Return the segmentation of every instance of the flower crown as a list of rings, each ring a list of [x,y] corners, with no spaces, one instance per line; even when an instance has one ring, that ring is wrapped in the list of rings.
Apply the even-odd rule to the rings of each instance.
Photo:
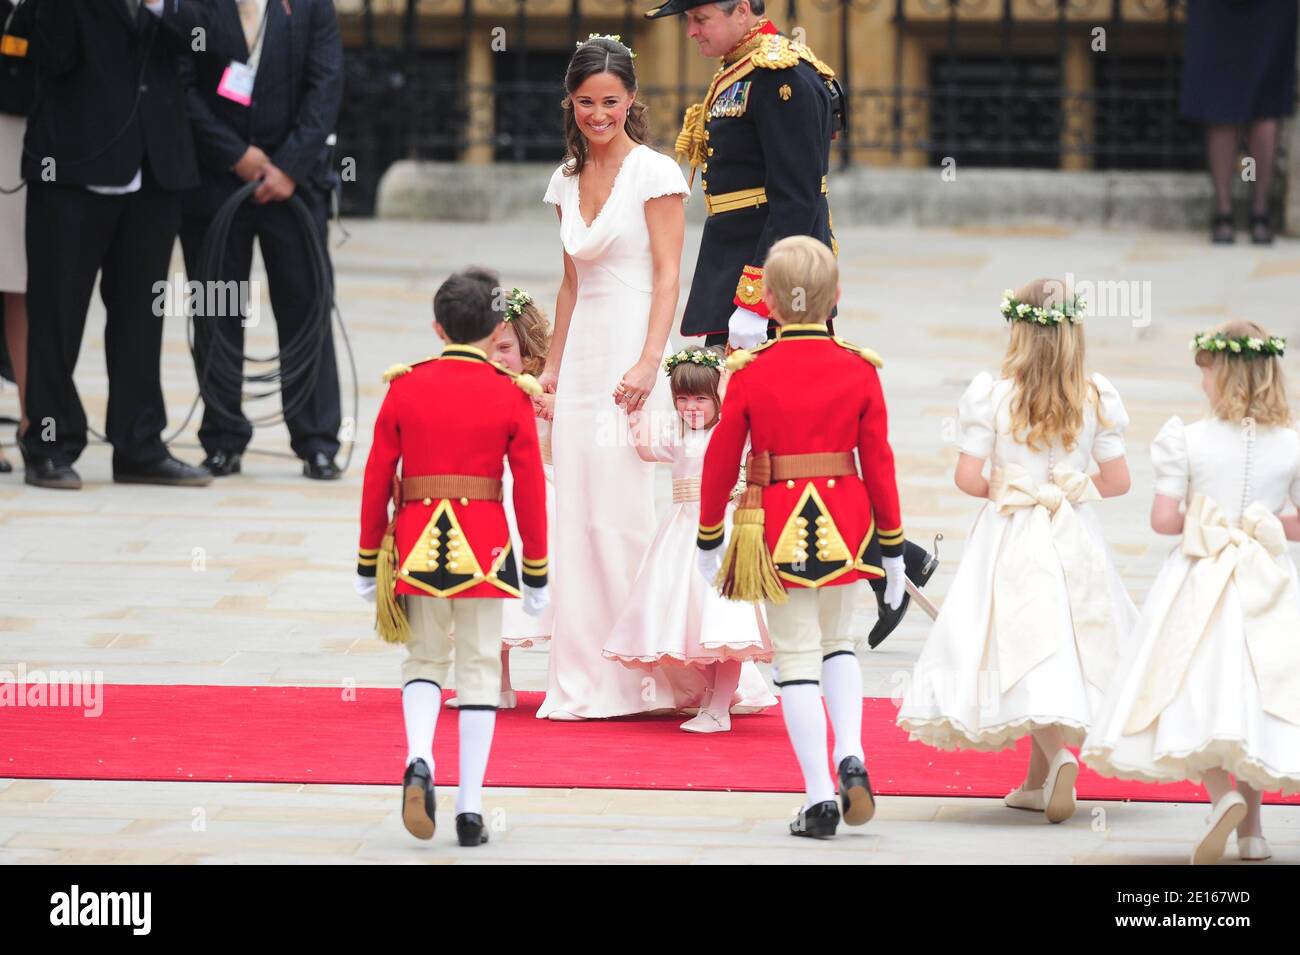
[[[620,35],[614,34],[601,34],[591,33],[586,41],[578,41],[575,45],[576,48],[580,48],[587,43],[596,39],[606,39],[616,42],[626,50],[631,58],[635,59],[637,54],[630,49],[627,45],[622,42]]]
[[[1190,347],[1194,350],[1216,353],[1224,353],[1229,357],[1240,357],[1250,359],[1262,357],[1281,357],[1285,352],[1286,339],[1279,336],[1272,336],[1265,338],[1246,336],[1228,336],[1221,332],[1214,333],[1199,333],[1191,340]]]
[[[1081,296],[1076,295],[1059,307],[1045,308],[1028,304],[1017,300],[1013,291],[1006,289],[1000,304],[1001,314],[1009,321],[1019,321],[1035,323],[1042,325],[1058,325],[1067,320],[1072,324],[1081,323],[1085,309],[1085,304]]]
[[[507,300],[505,322],[510,322],[521,315],[525,306],[532,303],[533,299],[529,294],[518,287],[513,287]]]
[[[688,363],[712,368],[720,370],[724,367],[725,361],[713,351],[698,349],[693,350],[682,350],[668,357],[663,364],[666,374],[671,375],[672,370],[679,365]]]

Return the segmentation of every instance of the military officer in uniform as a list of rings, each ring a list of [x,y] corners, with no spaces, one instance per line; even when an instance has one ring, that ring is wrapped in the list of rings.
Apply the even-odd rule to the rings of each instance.
[[[733,372],[703,464],[698,540],[700,570],[731,599],[764,601],[787,730],[805,780],[807,801],[790,831],[797,836],[832,837],[842,816],[826,768],[826,727],[822,695],[831,719],[843,820],[852,826],[867,822],[875,811],[861,740],[862,700],[861,673],[848,627],[852,614],[852,582],[886,577],[885,605],[899,607],[904,593],[903,529],[876,354],[832,335],[825,322],[839,295],[836,260],[824,244],[809,236],[793,236],[773,245],[764,297],[772,318],[780,325],[776,338],[751,350],[735,350],[727,362]],[[746,487],[734,513],[731,540],[723,553],[725,512],[747,441]],[[803,288],[806,313],[800,313],[795,287]]]
[[[406,644],[407,658],[403,665],[403,706],[409,754],[403,782],[403,822],[413,835],[426,840],[434,835],[433,741],[443,687],[453,659],[459,703],[460,772],[455,825],[461,846],[487,842],[481,811],[481,791],[500,693],[501,598],[524,598],[524,611],[537,615],[548,604],[546,491],[531,395],[541,392],[532,376],[515,374],[488,361],[489,340],[505,314],[494,307],[501,283],[493,271],[471,268],[451,276],[434,295],[435,328],[446,345],[440,357],[391,367],[384,377],[391,383],[377,418],[363,486],[356,590],[367,599],[377,599],[376,627],[383,639]],[[508,457],[514,481],[513,500],[523,553],[516,555],[502,502],[503,460]]]
[[[838,255],[828,200],[828,177],[832,139],[846,127],[846,100],[834,72],[805,45],[780,33],[764,12],[764,0],[669,0],[644,14],[649,19],[684,13],[688,33],[706,56],[720,56],[720,63],[703,102],[688,108],[676,144],[677,155],[690,163],[692,183],[697,168],[701,171],[707,217],[680,334],[705,337],[706,344],[750,349],[776,332],[763,301],[765,262],[771,245],[785,236],[805,235],[817,238]],[[885,606],[882,582],[873,582],[879,617],[867,640],[871,648],[879,645],[901,622],[911,599],[906,595],[898,608]],[[904,550],[907,575],[918,588],[926,585],[939,561],[909,540]]]

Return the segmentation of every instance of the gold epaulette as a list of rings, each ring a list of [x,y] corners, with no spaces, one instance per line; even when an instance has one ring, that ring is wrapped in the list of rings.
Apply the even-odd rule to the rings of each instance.
[[[837,345],[858,355],[878,368],[883,367],[883,361],[877,352],[871,349],[853,344],[844,339],[837,336],[833,336],[833,340]]]
[[[757,67],[767,69],[785,69],[795,66],[801,59],[807,62],[825,79],[833,78],[836,74],[827,64],[822,61],[804,44],[781,34],[774,34],[766,38],[750,55],[751,62]]]
[[[492,365],[497,371],[510,377],[516,386],[530,396],[542,395],[543,390],[536,378],[530,374],[524,373],[516,373],[494,361]]]
[[[751,349],[736,349],[726,358],[726,367],[728,371],[734,372],[744,368],[752,361],[757,354],[775,344],[776,339],[771,339]]]
[[[428,361],[433,360],[433,356],[427,356],[424,358],[409,364],[405,363],[397,363],[390,366],[383,374],[383,379],[386,383],[390,383],[397,378],[412,371],[415,365],[418,365]]]

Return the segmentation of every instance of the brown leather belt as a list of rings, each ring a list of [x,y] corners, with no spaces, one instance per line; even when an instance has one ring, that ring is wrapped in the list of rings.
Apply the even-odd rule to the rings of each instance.
[[[753,453],[749,456],[746,471],[746,481],[748,485],[767,486],[774,482],[787,480],[848,475],[857,475],[857,470],[853,454],[850,450],[839,452],[824,452],[784,455],[773,455],[768,452]]]
[[[501,501],[503,497],[501,480],[478,476],[444,474],[407,477],[402,479],[394,478],[393,487],[393,500],[398,507],[410,503],[449,499]]]

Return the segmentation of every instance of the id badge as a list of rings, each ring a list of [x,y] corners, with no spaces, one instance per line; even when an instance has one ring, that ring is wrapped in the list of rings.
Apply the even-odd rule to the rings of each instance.
[[[245,106],[249,106],[252,101],[252,95],[256,75],[256,71],[244,63],[232,61],[223,73],[221,80],[217,88],[218,95]]]

